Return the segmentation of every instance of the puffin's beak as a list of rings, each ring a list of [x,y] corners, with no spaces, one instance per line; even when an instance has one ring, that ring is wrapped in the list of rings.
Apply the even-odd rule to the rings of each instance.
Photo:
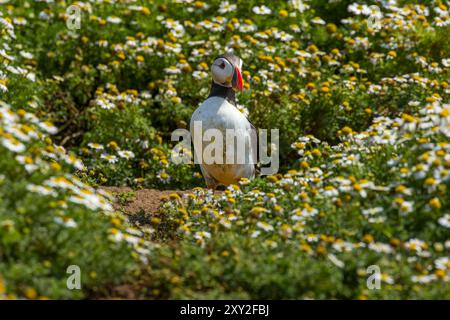
[[[244,85],[243,80],[240,69],[239,67],[235,67],[235,71],[233,75],[232,83],[232,87],[235,89],[239,91],[243,91]]]

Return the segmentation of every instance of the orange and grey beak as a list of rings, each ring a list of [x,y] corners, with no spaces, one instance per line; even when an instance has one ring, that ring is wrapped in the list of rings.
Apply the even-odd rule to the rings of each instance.
[[[243,91],[244,85],[244,84],[241,72],[239,67],[236,66],[235,69],[232,80],[232,88],[239,91]]]

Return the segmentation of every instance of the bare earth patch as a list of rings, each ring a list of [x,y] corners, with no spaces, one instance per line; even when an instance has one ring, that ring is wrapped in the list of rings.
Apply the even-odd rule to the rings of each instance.
[[[149,214],[153,214],[157,212],[159,207],[161,204],[161,197],[169,195],[173,193],[177,193],[181,196],[185,193],[190,191],[174,190],[166,190],[148,189],[134,190],[128,187],[102,187],[102,189],[111,193],[115,196],[117,201],[114,204],[115,209],[119,210],[120,209],[124,210],[127,214],[134,214],[143,211]],[[127,194],[126,201],[120,201],[119,197]]]

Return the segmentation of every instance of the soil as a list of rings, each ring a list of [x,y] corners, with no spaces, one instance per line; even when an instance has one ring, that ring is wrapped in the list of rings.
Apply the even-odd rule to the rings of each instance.
[[[129,214],[133,214],[143,212],[150,214],[156,213],[161,203],[161,197],[169,195],[173,193],[177,193],[181,196],[188,191],[176,190],[166,190],[148,189],[134,190],[130,188],[126,187],[102,187],[102,189],[111,193],[115,196],[117,201],[115,202],[114,206],[116,210],[123,210]],[[119,200],[117,196],[126,195],[126,200]]]
[[[110,193],[114,196],[116,200],[113,205],[115,209],[126,213],[130,219],[140,224],[145,225],[149,223],[148,217],[163,214],[163,213],[157,211],[162,203],[161,197],[176,193],[181,196],[184,194],[193,192],[190,190],[168,190],[148,189],[134,190],[128,187],[101,187],[101,189]],[[124,283],[122,284],[108,286],[106,293],[96,294],[90,298],[92,299],[139,299],[143,298],[141,292],[142,286],[138,283]],[[221,194],[223,191],[216,190],[214,194]],[[143,280],[144,283],[149,280]]]

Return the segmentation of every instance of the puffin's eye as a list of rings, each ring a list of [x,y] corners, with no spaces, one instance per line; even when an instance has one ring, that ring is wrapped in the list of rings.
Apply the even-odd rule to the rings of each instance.
[[[219,66],[222,70],[223,69],[225,68],[225,63],[223,60]]]

